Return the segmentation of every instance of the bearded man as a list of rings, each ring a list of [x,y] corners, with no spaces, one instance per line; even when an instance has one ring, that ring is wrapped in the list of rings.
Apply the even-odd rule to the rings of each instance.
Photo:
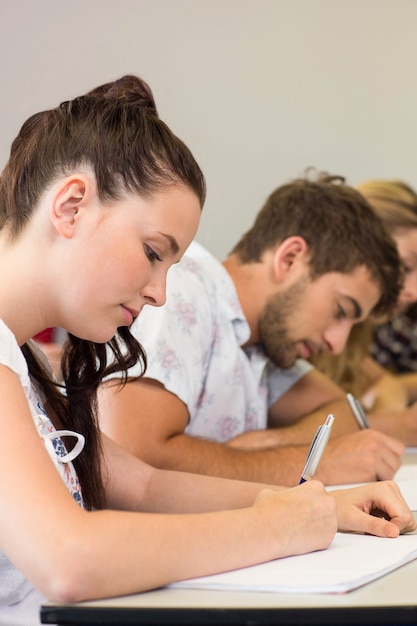
[[[399,467],[404,448],[401,442],[373,429],[360,432],[342,390],[306,360],[321,351],[341,352],[353,325],[372,314],[385,315],[392,311],[401,288],[402,272],[396,246],[365,199],[339,176],[320,175],[314,180],[302,178],[276,188],[257,215],[253,224],[222,263],[195,241],[168,276],[166,303],[160,308],[146,307],[131,328],[145,349],[149,363],[143,376],[139,366],[132,368],[128,384],[114,378],[107,381],[99,392],[101,429],[123,447],[155,467],[285,485],[297,484],[312,437],[329,412],[336,416],[332,435],[316,476],[327,484],[350,483],[392,478]]]

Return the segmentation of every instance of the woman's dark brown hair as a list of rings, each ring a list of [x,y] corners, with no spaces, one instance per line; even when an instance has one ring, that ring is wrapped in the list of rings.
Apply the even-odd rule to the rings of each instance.
[[[104,204],[111,203],[129,193],[135,193],[145,198],[171,185],[182,185],[194,191],[202,207],[205,199],[205,179],[190,151],[159,117],[151,90],[145,82],[136,76],[128,75],[100,86],[85,95],[63,103],[54,109],[35,114],[24,123],[19,134],[12,144],[10,158],[0,178],[0,226],[11,240],[18,238],[46,190],[57,179],[82,166],[94,171],[99,196]],[[122,371],[126,381],[128,368],[138,361],[146,368],[146,357],[142,348],[127,328],[120,328],[115,338],[107,344],[98,344],[69,336],[62,363],[65,394],[53,380],[28,343],[22,347],[32,377],[43,391],[56,424],[82,433],[86,439],[84,451],[74,461],[87,508],[101,508],[105,503],[104,478],[102,474],[100,437],[96,416],[96,393],[101,380],[112,371]]]

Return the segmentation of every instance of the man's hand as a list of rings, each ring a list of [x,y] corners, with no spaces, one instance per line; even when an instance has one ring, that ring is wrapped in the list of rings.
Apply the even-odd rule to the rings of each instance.
[[[330,440],[323,455],[315,477],[327,485],[356,483],[369,482],[377,480],[391,480],[400,467],[405,447],[403,443],[380,432],[372,429],[366,429],[352,434]]]

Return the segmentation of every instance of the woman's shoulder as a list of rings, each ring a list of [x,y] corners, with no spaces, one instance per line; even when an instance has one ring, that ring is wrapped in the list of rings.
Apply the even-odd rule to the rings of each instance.
[[[0,318],[0,363],[9,367],[14,371],[19,374],[23,373],[27,374],[27,368],[26,363],[15,336],[9,327]]]
[[[15,373],[18,377],[25,393],[27,397],[30,395],[31,390],[31,386],[27,363],[15,336],[9,327],[0,319],[0,364],[5,366]]]

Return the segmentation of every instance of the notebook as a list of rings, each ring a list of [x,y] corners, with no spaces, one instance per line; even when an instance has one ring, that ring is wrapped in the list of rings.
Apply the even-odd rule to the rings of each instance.
[[[177,588],[293,593],[346,593],[375,580],[417,558],[417,534],[402,535],[394,539],[389,539],[359,534],[337,533],[329,549],[303,555],[287,557],[262,564],[214,575],[191,579],[170,585]]]

